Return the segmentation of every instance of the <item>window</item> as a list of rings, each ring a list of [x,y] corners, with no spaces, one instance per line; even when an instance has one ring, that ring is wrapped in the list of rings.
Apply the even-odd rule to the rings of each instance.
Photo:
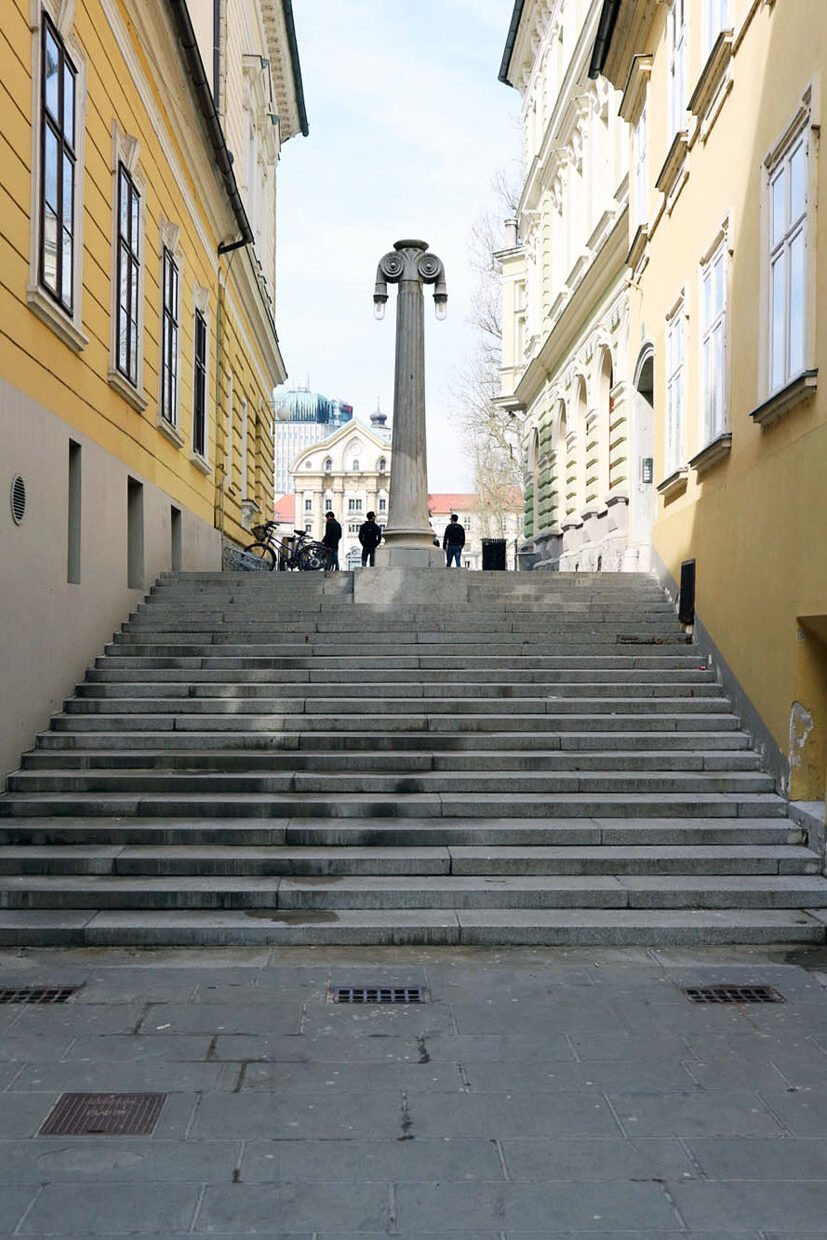
[[[358,534],[360,527],[361,529],[360,523],[356,522],[353,522],[348,524],[348,533],[352,535]]]
[[[385,472],[387,467],[386,457],[380,457],[377,464],[377,468],[378,472]]]
[[[645,102],[633,132],[634,188],[634,202],[635,218],[637,227],[644,225],[648,218],[648,146],[647,111]]]
[[[666,428],[665,461],[667,477],[673,474],[683,465],[683,448],[684,394],[683,300],[681,300],[667,322],[666,337],[667,371]]]
[[[117,239],[116,368],[134,387],[138,387],[138,359],[140,257],[140,195],[131,174],[122,162],[118,164]]]
[[[180,297],[179,269],[169,248],[164,246],[162,252],[162,305],[161,328],[161,392],[160,413],[162,418],[175,428],[177,424],[178,390],[179,301]]]
[[[308,459],[305,464],[305,468],[308,470],[312,469],[313,466],[312,459]]]
[[[312,533],[313,525],[312,527],[312,522],[305,522],[305,532],[309,534]]]
[[[382,512],[386,512],[386,505],[387,501],[384,497],[380,497],[378,501],[378,511]]]
[[[324,472],[331,472],[333,468],[333,462],[331,457],[327,457],[324,462]]]
[[[362,499],[354,499],[352,498],[348,500],[348,512],[362,512]]]
[[[233,462],[233,372],[228,373],[227,418],[226,461],[226,476],[228,488],[232,489],[233,481],[233,474],[232,470]]]
[[[721,32],[730,28],[731,20],[730,14],[731,10],[731,0],[704,0],[704,50],[707,58],[710,54],[717,39]]]
[[[701,365],[703,401],[703,444],[709,444],[726,430],[726,357],[725,348],[726,326],[726,242],[722,240],[701,269]]]
[[[242,397],[242,404],[241,429],[241,496],[243,500],[248,497],[248,406],[246,397]]]
[[[785,386],[805,369],[806,334],[808,220],[808,147],[806,130],[801,128],[769,169],[769,355],[770,363],[769,389],[772,394]]]
[[[467,534],[471,531],[471,517],[466,517],[462,523]]]
[[[668,75],[668,85],[669,91],[668,102],[669,142],[685,127],[687,31],[686,11],[689,0],[672,0],[668,22],[669,64]]]
[[[352,468],[351,466],[353,472],[358,472],[360,469],[360,463],[359,459],[355,458],[352,463]]]
[[[42,29],[41,74],[41,169],[39,199],[40,222],[39,243],[39,282],[51,297],[71,315],[73,309],[74,285],[76,139],[76,70],[54,25],[44,13]]]
[[[207,325],[204,313],[198,308],[195,312],[194,329],[194,376],[192,442],[194,454],[204,459],[206,458],[206,404],[207,382]]]
[[[312,512],[312,499],[305,499],[304,504],[305,512]]]

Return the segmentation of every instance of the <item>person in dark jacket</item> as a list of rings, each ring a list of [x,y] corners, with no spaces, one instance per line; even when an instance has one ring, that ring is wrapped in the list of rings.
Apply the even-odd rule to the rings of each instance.
[[[446,568],[451,568],[453,559],[457,567],[461,567],[461,552],[465,542],[465,533],[464,528],[459,522],[457,514],[452,514],[444,532],[442,545],[446,553]]]
[[[369,511],[366,515],[366,520],[361,526],[358,532],[359,541],[362,547],[361,560],[362,568],[367,565],[374,566],[375,562],[375,552],[376,548],[382,540],[382,530],[375,520],[375,512]]]
[[[331,556],[331,569],[339,570],[338,548],[342,535],[342,527],[331,510],[325,514],[326,520],[325,532],[322,541],[323,545],[328,548]]]

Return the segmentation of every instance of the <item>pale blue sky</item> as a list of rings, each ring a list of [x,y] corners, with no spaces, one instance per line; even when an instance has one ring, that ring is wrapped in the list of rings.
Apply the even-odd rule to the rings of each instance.
[[[451,368],[469,351],[468,302],[474,279],[467,262],[467,239],[475,217],[492,204],[491,175],[517,156],[520,143],[517,93],[498,82],[497,75],[512,8],[511,0],[293,0],[311,136],[292,139],[282,151],[278,182],[279,275],[277,321],[290,384],[309,382],[312,389],[354,404],[357,415],[367,422],[379,394],[384,411],[392,413],[395,292],[391,294],[384,323],[373,319],[372,295],[377,261],[401,237],[425,239],[445,263],[449,294],[448,321],[436,323],[430,294],[426,292],[426,356],[430,491],[464,490],[470,486],[470,471],[450,424]]]

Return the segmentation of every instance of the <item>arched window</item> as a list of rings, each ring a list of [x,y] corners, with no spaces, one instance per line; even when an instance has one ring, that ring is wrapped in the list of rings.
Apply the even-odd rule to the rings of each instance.
[[[385,472],[387,467],[386,457],[380,457],[377,464],[377,468],[378,472]]]
[[[331,472],[333,468],[333,462],[331,457],[326,457],[324,463],[324,472]]]
[[[352,462],[352,472],[359,472],[360,468],[360,463],[359,459],[354,458]]]
[[[615,467],[613,471],[612,448],[614,438],[612,430],[614,415],[612,391],[613,387],[613,365],[610,351],[607,347],[603,351],[599,375],[598,405],[600,456],[600,475],[601,501],[621,480]],[[617,456],[625,457],[626,453],[621,449]]]

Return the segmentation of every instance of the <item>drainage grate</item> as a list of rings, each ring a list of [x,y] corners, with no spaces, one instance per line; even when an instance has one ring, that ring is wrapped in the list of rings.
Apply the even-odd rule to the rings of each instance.
[[[424,1002],[424,989],[420,987],[332,987],[330,996],[332,1003],[343,1004],[418,1004]]]
[[[0,1004],[63,1004],[81,988],[79,986],[65,987],[45,987],[22,986],[18,987],[0,987]]]
[[[684,992],[691,1002],[698,1004],[741,1004],[764,1003],[782,1003],[786,1000],[772,987],[765,985],[731,986],[720,985],[705,987],[692,987],[684,988]]]
[[[68,1093],[60,1097],[42,1126],[38,1135],[152,1135],[166,1099],[167,1094],[139,1093],[130,1094],[106,1093],[102,1094]]]

